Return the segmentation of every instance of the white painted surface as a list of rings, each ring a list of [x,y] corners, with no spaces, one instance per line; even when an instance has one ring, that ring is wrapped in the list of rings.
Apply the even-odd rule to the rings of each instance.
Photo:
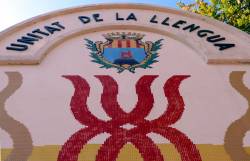
[[[152,85],[152,91],[154,95],[155,101],[154,107],[147,119],[151,119],[158,118],[166,108],[167,102],[163,92],[163,86],[166,80],[173,75],[182,74],[191,76],[181,84],[180,90],[185,102],[185,111],[181,119],[173,126],[186,133],[195,143],[204,144],[223,144],[223,139],[227,128],[233,121],[239,118],[246,112],[247,106],[246,100],[237,93],[230,85],[228,76],[231,71],[243,70],[248,71],[244,79],[247,86],[250,86],[250,70],[248,66],[226,65],[207,65],[197,56],[195,52],[184,45],[170,38],[151,33],[146,33],[144,40],[149,40],[154,41],[163,37],[163,47],[160,51],[159,62],[154,64],[152,69],[136,69],[136,75],[126,71],[118,75],[115,69],[101,69],[98,64],[93,63],[85,46],[84,37],[95,41],[104,39],[101,35],[107,32],[100,32],[86,35],[80,35],[62,44],[49,53],[48,57],[39,65],[35,66],[1,66],[0,71],[1,83],[1,88],[7,81],[4,71],[18,71],[22,73],[23,77],[23,85],[8,101],[6,106],[9,114],[26,125],[29,129],[32,135],[35,145],[62,144],[75,132],[82,127],[74,118],[70,110],[69,104],[74,91],[71,82],[61,77],[63,75],[80,75],[87,80],[91,88],[88,104],[91,112],[100,118],[108,120],[109,118],[102,109],[100,102],[100,98],[102,91],[101,83],[93,75],[111,75],[116,79],[119,85],[119,102],[126,111],[130,111],[135,105],[137,98],[135,91],[135,82],[143,75],[159,75]],[[161,143],[166,141],[157,137],[153,137],[155,141]],[[10,146],[11,142],[4,141],[3,147]],[[94,140],[98,144],[104,139],[101,137]],[[249,136],[245,141],[245,145],[250,145]],[[4,136],[4,140],[9,139]]]
[[[249,65],[207,65],[203,57],[225,59],[249,58],[249,37],[239,32],[237,36],[229,32],[230,28],[224,29],[218,26],[218,22],[209,24],[206,18],[202,21],[193,15],[184,16],[173,13],[162,13],[159,11],[148,11],[136,9],[112,9],[104,9],[95,11],[80,11],[75,13],[58,16],[54,15],[47,19],[36,22],[23,28],[17,26],[18,30],[12,34],[5,35],[15,27],[3,33],[0,42],[0,60],[9,62],[13,58],[16,62],[29,59],[39,60],[41,55],[46,53],[41,52],[52,43],[63,38],[61,36],[70,35],[74,32],[79,32],[90,28],[94,28],[102,26],[129,25],[138,25],[138,30],[113,30],[97,31],[93,33],[85,34],[83,33],[66,40],[47,53],[46,58],[38,65],[4,65],[0,66],[0,90],[6,86],[7,82],[7,78],[4,72],[9,71],[17,71],[23,74],[23,84],[19,90],[7,101],[6,108],[9,114],[27,126],[31,133],[35,145],[62,145],[69,137],[83,126],[75,120],[69,105],[74,89],[70,81],[62,78],[62,75],[79,75],[86,79],[90,85],[91,89],[90,95],[87,103],[91,112],[99,118],[106,120],[110,119],[103,110],[100,103],[100,98],[102,91],[101,84],[93,75],[110,75],[115,78],[119,85],[119,93],[118,100],[125,111],[131,111],[137,102],[137,96],[135,92],[135,83],[142,75],[160,75],[151,86],[155,101],[154,107],[147,119],[151,120],[159,117],[166,108],[167,102],[163,92],[163,86],[166,80],[172,76],[182,74],[191,76],[181,84],[180,92],[184,99],[185,105],[185,111],[181,119],[173,126],[186,134],[195,144],[223,144],[226,130],[233,121],[238,119],[246,112],[247,106],[247,101],[230,86],[229,79],[229,74],[233,71],[248,71],[244,78],[244,83],[250,88],[250,69]],[[138,32],[146,35],[143,41],[154,41],[163,38],[163,46],[160,51],[159,62],[154,64],[152,69],[137,69],[135,74],[125,71],[119,75],[115,69],[101,69],[98,64],[91,62],[88,49],[86,48],[84,39],[87,38],[94,41],[105,41],[102,34],[113,32]],[[169,27],[164,28],[160,25],[147,24],[148,18],[155,14],[159,15],[160,18],[167,16],[171,17],[171,21],[176,21],[182,19],[192,23],[196,23],[204,27],[215,31],[226,37],[228,42],[233,42],[238,45],[234,48],[220,52],[212,45],[204,40],[197,37],[195,33],[190,33]],[[40,41],[26,51],[21,53],[20,52],[8,51],[5,48],[9,43],[14,41],[24,34],[33,30],[56,21],[60,21],[66,28],[66,29]],[[96,12],[101,13],[105,21],[99,24],[95,23],[84,25],[76,18],[81,15],[89,15]],[[113,16],[116,11],[123,15],[129,12],[134,12],[138,17],[138,22],[115,22]],[[8,135],[0,129],[1,146],[6,147],[12,147],[12,142]],[[169,34],[163,35],[150,32],[141,31],[139,26],[145,26],[149,28],[162,30]],[[102,143],[108,135],[106,134],[97,137],[90,142],[94,143]],[[155,142],[162,143],[167,141],[150,133]],[[250,145],[249,132],[244,140],[245,147]],[[239,31],[231,29],[232,33]],[[241,38],[247,37],[246,41]]]

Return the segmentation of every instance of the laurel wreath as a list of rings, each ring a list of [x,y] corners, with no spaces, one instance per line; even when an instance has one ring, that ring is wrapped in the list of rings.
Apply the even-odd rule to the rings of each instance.
[[[152,66],[151,65],[159,61],[156,59],[159,57],[159,53],[157,51],[161,49],[163,39],[158,40],[152,43],[152,47],[150,52],[146,54],[148,54],[143,62],[139,64],[133,65],[128,68],[125,68],[119,65],[113,64],[104,58],[100,52],[101,51],[98,51],[96,44],[92,41],[88,39],[85,39],[87,48],[91,51],[90,53],[90,57],[91,57],[94,59],[90,61],[97,63],[101,65],[100,68],[105,68],[107,69],[112,68],[116,68],[118,71],[119,74],[125,70],[127,70],[133,73],[135,73],[135,69],[137,68],[141,68],[145,69],[148,68],[152,68]]]

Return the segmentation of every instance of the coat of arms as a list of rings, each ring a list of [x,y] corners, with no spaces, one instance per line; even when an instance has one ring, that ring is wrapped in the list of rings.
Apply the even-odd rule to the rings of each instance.
[[[158,40],[154,42],[149,41],[143,42],[142,40],[145,35],[138,33],[126,33],[122,32],[122,33],[116,32],[118,33],[110,33],[102,35],[108,41],[104,42],[100,41],[94,42],[88,39],[84,39],[87,41],[87,47],[91,50],[90,55],[93,59],[92,62],[99,63],[97,64],[103,65],[99,68],[116,68],[119,74],[125,70],[135,73],[135,68],[152,68],[152,64],[158,62],[157,57],[160,55],[156,52],[161,48],[162,44],[161,43],[163,39]]]

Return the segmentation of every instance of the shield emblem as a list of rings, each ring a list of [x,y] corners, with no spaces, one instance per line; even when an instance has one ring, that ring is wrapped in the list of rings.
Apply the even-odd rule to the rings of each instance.
[[[156,59],[158,55],[157,51],[161,48],[161,43],[162,39],[155,42],[148,41],[144,42],[142,40],[144,35],[137,33],[108,33],[110,34],[103,35],[107,41],[105,42],[98,41],[94,43],[93,41],[86,39],[87,43],[87,47],[91,50],[91,57],[94,58],[92,61],[102,65],[101,68],[117,68],[119,74],[125,70],[135,73],[135,68],[152,68],[151,64],[158,62]]]

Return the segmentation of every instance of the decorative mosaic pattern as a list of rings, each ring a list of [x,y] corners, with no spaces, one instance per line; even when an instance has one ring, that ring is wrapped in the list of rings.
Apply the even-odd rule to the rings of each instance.
[[[22,76],[20,73],[16,72],[5,72],[8,77],[9,81],[8,80],[8,84],[0,93],[0,128],[1,128],[7,132],[11,138],[13,142],[13,149],[9,155],[8,155],[4,161],[27,161],[28,157],[31,155],[32,151],[32,140],[31,135],[25,125],[20,122],[16,120],[8,114],[5,108],[5,104],[8,98],[15,93],[16,90],[18,90],[22,84]]]
[[[225,148],[226,150],[230,155],[233,161],[250,161],[250,154],[248,154],[245,150],[243,146],[243,140],[247,132],[250,131],[250,89],[245,86],[243,82],[244,71],[233,71],[230,75],[230,82],[233,88],[239,92],[248,102],[248,109],[246,113],[239,119],[233,122],[226,132],[225,141]]]
[[[78,76],[63,76],[72,82],[75,88],[75,92],[71,101],[71,109],[76,119],[82,124],[88,126],[72,135],[64,145],[58,156],[58,161],[77,161],[79,153],[89,140],[98,134],[106,132],[112,135],[108,138],[100,148],[96,157],[96,161],[111,161],[116,160],[121,148],[127,143],[130,142],[137,148],[145,161],[164,161],[163,157],[159,149],[155,144],[146,134],[153,132],[161,135],[174,144],[180,155],[183,161],[202,161],[199,152],[196,147],[188,137],[178,130],[170,126],[178,121],[181,117],[184,110],[184,102],[178,90],[181,82],[190,76],[182,75],[177,75],[170,78],[164,85],[164,91],[169,103],[164,114],[157,119],[150,121],[145,119],[153,107],[154,101],[150,88],[151,84],[157,76],[150,75],[141,77],[136,85],[136,92],[138,96],[138,101],[135,108],[130,113],[126,113],[120,106],[117,101],[118,87],[117,83],[111,76],[96,76],[101,82],[103,86],[103,93],[101,98],[101,102],[105,111],[112,119],[108,121],[104,121],[97,118],[89,111],[86,103],[90,88],[86,80]],[[130,130],[126,130],[120,126],[127,124],[127,122],[136,126]]]
[[[88,108],[87,101],[90,91],[90,87],[87,81],[83,78],[77,75],[68,75],[63,77],[71,81],[74,87],[75,91],[70,104],[72,112],[76,120],[86,127],[79,130],[68,139],[62,147],[58,146],[35,147],[33,148],[31,135],[24,124],[17,121],[7,114],[6,107],[6,102],[10,96],[14,94],[22,84],[22,75],[17,72],[6,72],[8,79],[8,84],[0,93],[0,127],[8,133],[13,141],[13,148],[8,150],[1,150],[4,161],[38,161],[42,160],[49,161],[77,161],[81,159],[92,161],[120,161],[124,160],[143,161],[210,161],[214,160],[227,161],[249,161],[250,155],[250,149],[243,146],[243,139],[250,128],[249,125],[249,108],[241,118],[233,122],[228,129],[225,136],[225,147],[213,145],[196,145],[189,139],[187,135],[177,129],[172,127],[181,117],[185,109],[185,105],[182,97],[179,91],[179,88],[183,80],[187,79],[190,76],[184,75],[177,75],[173,76],[166,81],[163,88],[168,105],[163,113],[159,118],[150,121],[145,119],[153,108],[154,102],[154,97],[151,91],[151,85],[158,76],[154,75],[146,75],[141,77],[136,84],[136,93],[138,97],[138,101],[134,109],[128,113],[124,111],[122,106],[117,101],[117,96],[119,92],[118,84],[111,76],[105,75],[101,75],[95,76],[101,83],[103,87],[103,92],[101,96],[101,103],[104,110],[111,119],[107,121],[99,119],[90,112]],[[250,108],[250,93],[249,89],[243,82],[244,71],[233,71],[230,75],[230,82],[233,88],[239,92],[248,102]],[[109,133],[111,136],[102,144],[91,145],[87,142],[101,133]],[[146,135],[152,132],[159,134],[169,141],[173,145],[165,144],[156,144],[151,138]],[[122,126],[128,124],[134,125],[133,129],[125,129]]]

